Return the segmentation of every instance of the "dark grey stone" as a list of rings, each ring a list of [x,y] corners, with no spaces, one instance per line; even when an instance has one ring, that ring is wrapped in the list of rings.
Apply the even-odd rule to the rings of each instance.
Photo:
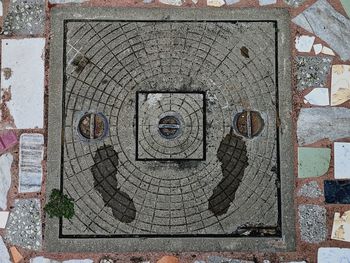
[[[330,73],[331,64],[333,59],[326,57],[318,57],[304,56],[296,57],[296,64],[297,70],[296,74],[297,80],[297,86],[298,90],[303,90],[307,88],[316,87],[325,87],[328,74]]]
[[[310,243],[319,243],[326,240],[327,233],[326,218],[326,208],[316,205],[300,205],[298,209],[299,215],[299,219],[301,235],[301,240]]]

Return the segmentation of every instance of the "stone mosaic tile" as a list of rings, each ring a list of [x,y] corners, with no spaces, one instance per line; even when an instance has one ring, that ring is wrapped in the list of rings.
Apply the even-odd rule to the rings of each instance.
[[[158,259],[157,263],[180,263],[179,259],[177,257],[173,256],[166,256],[162,257],[159,261]]]
[[[293,7],[297,7],[302,5],[306,0],[284,0],[285,3]]]
[[[297,123],[297,132],[298,142],[300,146],[310,144],[326,138],[327,138],[331,141],[342,138],[346,138],[350,136],[350,109],[342,107],[322,107],[320,108],[302,108],[299,114],[299,117]]]
[[[341,215],[340,213],[336,212],[334,215],[333,225],[332,230],[331,239],[345,241],[350,242],[350,211],[346,211]]]
[[[236,259],[231,259],[218,256],[209,256],[208,259],[208,263],[254,263],[253,261],[249,261]]]
[[[259,0],[259,4],[262,6],[267,5],[276,4],[277,2],[277,0]]]
[[[165,4],[170,5],[181,6],[183,4],[183,0],[159,0],[159,2]]]
[[[23,261],[24,259],[24,258],[20,252],[18,251],[16,247],[12,246],[10,249],[11,257],[13,261],[13,263],[19,263]]]
[[[345,263],[349,262],[350,254],[350,249],[345,248],[329,247],[322,247],[318,249],[318,254],[317,259],[318,259],[317,263],[334,263],[338,262],[341,263]]]
[[[325,202],[331,204],[350,204],[350,180],[325,180],[324,183],[324,188]]]
[[[37,257],[30,259],[30,263],[93,263],[93,260],[89,259],[76,259],[63,261],[59,261],[42,257]]]
[[[316,55],[320,54],[322,50],[323,46],[322,44],[317,44],[313,45],[313,48]]]
[[[311,198],[317,198],[323,196],[323,194],[317,182],[315,181],[311,181],[311,182],[304,184],[300,189],[297,194],[299,196],[301,196]]]
[[[0,154],[6,151],[14,146],[18,143],[16,133],[13,131],[6,131],[0,134]]]
[[[334,145],[334,175],[335,179],[350,179],[350,143],[335,142]]]
[[[331,157],[331,150],[327,148],[318,148],[298,147],[298,178],[302,178],[316,177],[324,175],[328,171]]]
[[[235,4],[241,1],[239,0],[225,0],[226,4],[229,5]]]
[[[50,0],[48,1],[52,4],[65,4],[70,3],[77,4],[82,3],[87,1],[89,0]]]
[[[298,52],[311,52],[315,39],[315,37],[314,36],[302,35],[301,36],[297,36],[295,40],[295,46]]]
[[[316,205],[300,205],[298,208],[300,228],[301,234],[301,240],[310,243],[318,243],[326,240],[327,231],[326,220],[326,208]]]
[[[11,92],[11,100],[6,103],[18,129],[43,128],[43,115],[44,110],[43,106],[44,96],[44,54],[45,38],[30,38],[25,39],[2,39],[2,52],[1,61],[2,69],[1,86],[2,88]]]
[[[42,243],[41,218],[40,213],[40,203],[39,199],[16,199],[15,202],[14,207],[10,214],[6,230],[6,234],[5,238],[9,243],[14,245],[32,250],[40,250]]]
[[[327,55],[331,56],[335,56],[335,54],[332,49],[329,48],[325,46],[323,46],[321,53]]]
[[[326,42],[340,57],[343,61],[350,59],[350,49],[348,48],[348,44],[350,41],[350,20],[339,13],[329,4],[327,0],[318,0],[317,2],[305,10],[300,14],[292,20],[297,25],[314,34]]]
[[[9,216],[9,212],[7,211],[0,211],[0,228],[4,229],[6,226],[7,221]]]
[[[329,89],[327,88],[315,88],[308,94],[304,97],[304,103],[310,103],[311,105],[324,106],[328,106],[329,104]]]
[[[42,164],[44,149],[44,136],[41,134],[22,134],[20,138],[19,166],[19,193],[32,192],[38,192],[41,190],[42,176]]]
[[[225,5],[225,0],[207,0],[207,5],[210,6],[216,7],[220,7],[224,5]]]
[[[13,156],[9,153],[0,156],[0,209],[5,210],[7,207],[7,196],[11,183],[11,167],[13,160]]]
[[[0,262],[3,263],[11,263],[10,256],[8,252],[7,248],[3,241],[2,237],[0,235]]]
[[[350,98],[350,65],[333,65],[332,68],[331,94],[331,104],[332,106],[339,105],[349,100]]]
[[[303,90],[307,88],[316,87],[325,87],[326,83],[327,77],[330,71],[332,59],[328,57],[321,57],[301,56],[296,57],[297,75],[297,90]]]
[[[19,0],[11,0],[9,9],[8,13],[5,18],[3,29],[3,35],[41,35],[44,33],[45,23],[45,0],[29,0],[25,1]]]
[[[3,16],[3,3],[4,2],[0,1],[0,16]]]
[[[348,16],[349,18],[350,16],[350,1],[348,0],[340,0],[343,7]]]

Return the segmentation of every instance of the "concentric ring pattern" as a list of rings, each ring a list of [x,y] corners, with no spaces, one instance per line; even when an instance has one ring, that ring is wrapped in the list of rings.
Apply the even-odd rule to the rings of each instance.
[[[65,22],[65,34],[64,131],[63,191],[75,200],[76,214],[72,220],[63,220],[61,234],[81,236],[98,235],[102,236],[119,235],[226,235],[234,233],[243,227],[278,227],[278,172],[276,116],[276,29],[274,22],[162,22],[76,21]],[[102,112],[108,119],[110,128],[108,137],[101,141],[83,142],[76,134],[76,117],[83,112]],[[153,124],[163,112],[169,111],[179,113],[187,124],[183,131],[183,148],[178,152],[179,146],[155,136],[156,130],[147,129],[147,123]],[[259,112],[264,120],[264,130],[254,139],[244,139],[235,134],[231,127],[234,115],[244,110],[253,110]],[[165,107],[157,107],[145,112],[137,122],[137,103],[138,95],[143,93],[161,93],[165,95],[156,102]],[[136,145],[140,155],[147,159],[156,158],[177,159],[162,161],[137,160]],[[139,142],[136,135],[137,126],[143,134]],[[203,97],[199,91],[205,94],[205,108],[200,102]],[[185,96],[178,96],[174,94],[188,94]]]

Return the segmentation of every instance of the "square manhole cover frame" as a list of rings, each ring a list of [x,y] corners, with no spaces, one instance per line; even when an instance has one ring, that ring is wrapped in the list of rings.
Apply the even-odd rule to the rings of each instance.
[[[122,237],[90,236],[63,236],[60,227],[62,223],[62,219],[46,217],[45,238],[45,247],[46,251],[73,252],[117,252],[140,251],[172,251],[176,252],[191,251],[295,251],[295,217],[293,197],[294,187],[294,157],[292,128],[291,59],[291,49],[289,41],[290,31],[289,25],[290,17],[287,9],[212,9],[208,8],[198,9],[149,9],[119,8],[70,7],[52,9],[51,14],[50,69],[48,131],[48,147],[46,199],[48,201],[51,190],[57,188],[62,190],[63,184],[61,177],[62,168],[63,114],[64,61],[65,23],[69,21],[79,21],[83,20],[94,21],[187,21],[230,22],[274,22],[276,31],[276,88],[278,96],[278,111],[280,124],[278,128],[279,138],[280,184],[280,202],[279,209],[281,233],[278,237],[238,237],[217,235],[207,236],[184,236],[176,235],[171,237],[153,236],[142,237],[126,235]]]

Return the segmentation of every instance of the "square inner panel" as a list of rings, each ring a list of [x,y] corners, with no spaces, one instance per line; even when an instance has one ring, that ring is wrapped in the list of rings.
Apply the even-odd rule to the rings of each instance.
[[[75,215],[71,220],[50,218],[47,227],[47,246],[49,250],[63,249],[69,251],[198,250],[289,250],[294,248],[293,189],[293,159],[292,155],[290,75],[288,33],[288,13],[283,10],[220,10],[208,9],[198,10],[162,9],[158,10],[80,8],[54,9],[52,24],[51,63],[47,192],[56,187],[75,200]]]

